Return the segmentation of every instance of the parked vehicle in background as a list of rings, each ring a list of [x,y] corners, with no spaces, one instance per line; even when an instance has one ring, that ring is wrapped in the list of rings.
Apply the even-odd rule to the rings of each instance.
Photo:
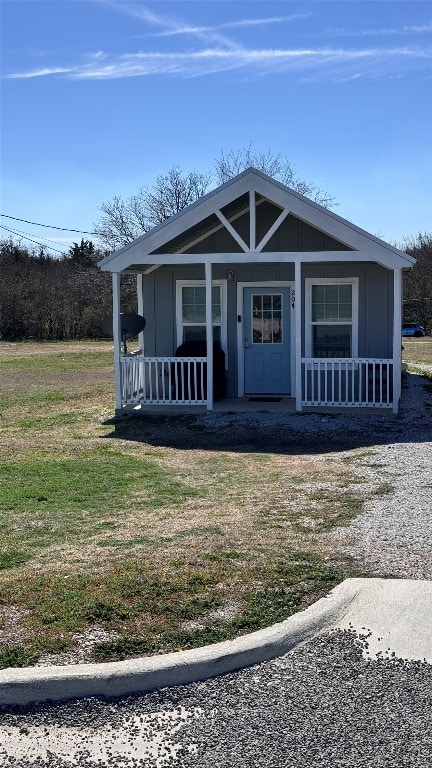
[[[425,329],[420,325],[416,323],[402,323],[402,336],[408,337],[412,336],[417,337],[424,337],[426,334]]]

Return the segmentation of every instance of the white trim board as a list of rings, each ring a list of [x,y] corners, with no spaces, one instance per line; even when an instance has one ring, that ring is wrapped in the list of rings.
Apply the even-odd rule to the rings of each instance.
[[[382,252],[378,255],[364,251],[338,251],[262,252],[257,251],[244,253],[244,252],[177,254],[143,254],[139,260],[123,266],[117,264],[119,271],[127,271],[129,267],[134,267],[129,271],[137,272],[137,266],[160,265],[196,265],[209,263],[216,264],[220,263],[224,264],[273,263],[316,263],[341,262],[345,263],[372,262],[380,264],[388,269],[410,265],[399,263],[395,264],[395,258]]]

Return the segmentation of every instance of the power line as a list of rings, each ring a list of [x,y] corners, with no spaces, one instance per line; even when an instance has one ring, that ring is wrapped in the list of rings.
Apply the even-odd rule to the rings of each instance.
[[[2,228],[13,234],[18,237],[22,237],[27,240],[39,246],[44,246],[45,244],[26,236],[22,235],[18,232],[14,230],[3,225],[2,224]],[[50,249],[59,253],[64,254],[64,252],[52,247],[50,247]]]
[[[0,214],[3,217],[30,224],[37,226],[65,231],[74,232],[81,234],[99,235],[97,232],[91,232],[69,228],[60,227],[52,225],[48,225],[26,220],[8,215],[4,214]]]
[[[38,240],[44,240],[48,242],[49,243],[53,242],[62,246],[66,247],[68,245],[64,243],[59,241],[54,240],[54,239],[42,236],[37,236],[32,233],[30,233],[20,230],[13,230],[15,235],[16,234],[22,236],[32,235],[38,238]],[[13,231],[9,229],[6,225],[0,224],[1,229],[5,229],[8,231]]]

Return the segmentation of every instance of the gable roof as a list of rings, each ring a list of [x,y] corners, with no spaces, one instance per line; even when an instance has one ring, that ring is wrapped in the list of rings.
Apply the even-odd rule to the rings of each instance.
[[[103,271],[120,272],[134,265],[148,265],[164,263],[163,257],[153,254],[171,241],[180,242],[182,236],[189,230],[205,232],[209,222],[219,215],[222,208],[235,206],[235,201],[252,191],[284,210],[346,246],[347,250],[340,251],[339,260],[370,260],[379,262],[390,268],[394,267],[409,268],[416,262],[413,258],[320,205],[254,168],[249,168],[205,195],[181,211],[108,256],[98,263]],[[182,254],[182,258],[178,257],[178,263],[188,263],[187,254]],[[241,253],[243,262],[249,254],[251,262],[255,260],[252,253]],[[168,256],[165,263],[175,263]],[[291,260],[295,260],[295,254],[291,253]],[[297,254],[297,258],[301,258],[301,254]],[[307,252],[303,252],[304,259]]]

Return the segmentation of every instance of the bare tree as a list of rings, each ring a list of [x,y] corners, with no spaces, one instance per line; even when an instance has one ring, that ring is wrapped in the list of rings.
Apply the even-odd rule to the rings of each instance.
[[[165,176],[161,175],[157,178],[153,189],[147,189],[145,197],[147,219],[151,227],[155,226],[181,210],[201,197],[207,191],[212,176],[193,171],[183,175],[179,167],[174,167]]]
[[[153,187],[143,187],[135,194],[125,199],[115,196],[111,201],[102,204],[101,208],[105,215],[95,226],[95,230],[103,244],[110,249],[123,246],[200,198],[207,191],[212,176],[196,172],[183,173],[179,167],[173,167],[167,174],[158,176]]]
[[[281,152],[275,155],[269,149],[265,152],[252,151],[252,144],[247,147],[236,151],[232,150],[227,154],[222,151],[220,157],[216,159],[215,164],[216,177],[218,184],[223,184],[247,168],[252,167],[281,182],[295,191],[312,199],[316,202],[326,207],[330,207],[336,204],[335,198],[328,193],[323,191],[313,184],[300,179],[297,175],[292,164],[285,154]]]
[[[117,196],[102,204],[101,209],[104,215],[94,226],[103,247],[112,250],[125,245],[155,226],[197,200],[210,189],[210,185],[217,186],[226,182],[247,168],[252,166],[326,207],[335,205],[335,198],[314,185],[299,178],[287,157],[282,153],[275,155],[270,152],[254,152],[251,146],[236,151],[232,150],[226,154],[222,151],[220,157],[216,159],[213,172],[203,173],[194,171],[186,173],[175,165],[167,174],[158,176],[153,186],[142,187],[137,193],[125,199]]]

